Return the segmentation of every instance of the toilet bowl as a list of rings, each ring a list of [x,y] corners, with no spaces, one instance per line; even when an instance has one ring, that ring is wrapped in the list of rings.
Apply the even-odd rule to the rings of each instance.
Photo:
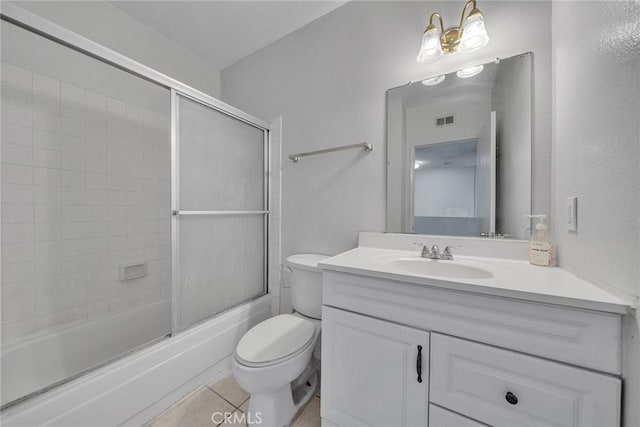
[[[232,360],[232,371],[237,382],[250,396],[246,420],[249,425],[259,425],[263,427],[280,427],[289,425],[298,410],[308,402],[315,392],[318,382],[318,376],[312,364],[312,356],[320,337],[322,296],[321,291],[321,273],[316,263],[328,257],[320,255],[302,254],[286,258],[291,277],[292,300],[295,313],[278,315],[262,322],[250,329],[239,341]]]

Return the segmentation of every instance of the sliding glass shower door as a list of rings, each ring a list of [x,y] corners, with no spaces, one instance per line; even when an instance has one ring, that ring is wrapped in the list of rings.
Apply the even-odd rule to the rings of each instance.
[[[174,331],[180,330],[248,300],[266,293],[268,190],[268,132],[210,106],[174,92],[174,174],[173,191],[174,261]]]
[[[171,333],[170,124],[170,90],[4,20],[1,24],[1,236],[1,284],[2,337],[1,368],[2,407],[65,380]]]
[[[84,48],[69,41],[1,19],[0,168],[0,252],[1,408],[62,383],[232,307],[266,293],[268,204],[268,124],[172,79],[108,51],[79,39]]]

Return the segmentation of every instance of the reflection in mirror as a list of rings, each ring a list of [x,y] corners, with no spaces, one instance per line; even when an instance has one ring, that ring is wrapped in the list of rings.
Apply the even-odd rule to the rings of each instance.
[[[387,93],[387,231],[439,235],[470,236],[490,235],[525,239],[529,237],[529,220],[525,217],[531,210],[531,54],[525,54],[484,65],[481,72],[463,79],[456,72],[391,89]]]

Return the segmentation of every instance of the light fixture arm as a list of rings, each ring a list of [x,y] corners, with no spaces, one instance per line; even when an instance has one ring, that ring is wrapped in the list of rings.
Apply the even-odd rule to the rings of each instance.
[[[432,28],[436,28],[433,22],[434,17],[437,17],[439,20],[441,28],[441,34],[445,32],[443,21],[441,14],[436,12],[437,13],[432,13],[429,20],[429,24],[425,32]]]
[[[459,28],[462,29],[465,20],[465,13],[468,9],[468,5],[472,5],[472,7],[471,11],[466,17],[468,17],[472,15],[477,8],[476,4],[476,0],[468,0],[464,7],[463,8],[460,21]]]

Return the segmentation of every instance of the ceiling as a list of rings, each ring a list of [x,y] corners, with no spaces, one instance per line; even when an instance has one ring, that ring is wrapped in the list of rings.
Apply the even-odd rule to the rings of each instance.
[[[109,2],[115,7],[200,57],[215,67],[223,69],[243,58],[309,23],[346,3],[346,1],[202,1],[177,0],[169,1],[130,1],[118,0]]]
[[[477,162],[477,139],[471,139],[430,145],[420,147],[415,149],[415,161],[420,165],[419,169],[424,169],[448,167],[463,167],[476,166]]]

